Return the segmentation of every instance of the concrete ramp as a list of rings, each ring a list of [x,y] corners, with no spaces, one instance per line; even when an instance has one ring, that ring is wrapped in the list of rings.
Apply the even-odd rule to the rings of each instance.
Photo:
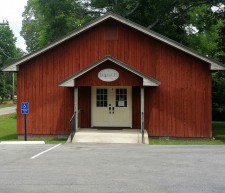
[[[142,137],[139,129],[126,129],[116,130],[92,129],[84,129],[82,128],[77,131],[73,139],[72,143],[86,142],[91,143],[142,143]],[[149,144],[147,131],[146,133],[146,130],[145,133],[144,138],[145,144]]]

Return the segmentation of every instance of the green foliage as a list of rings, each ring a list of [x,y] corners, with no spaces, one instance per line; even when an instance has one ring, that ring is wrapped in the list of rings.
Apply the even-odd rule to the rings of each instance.
[[[217,26],[218,13],[212,11],[211,6],[220,4],[222,0],[212,0],[208,1],[194,0],[173,0],[175,1],[167,0],[106,0],[79,1],[69,0],[51,0],[47,1],[43,0],[28,0],[28,3],[23,14],[23,26],[21,34],[26,41],[28,51],[33,51],[44,46],[48,43],[53,41],[62,36],[93,18],[97,17],[109,11],[119,14],[141,25],[149,28],[183,44],[196,48],[201,52],[201,45],[205,50],[206,44],[205,46],[204,34],[214,35],[216,33],[209,34],[209,31]],[[191,25],[197,26],[199,33],[194,36],[188,37],[187,27]],[[210,48],[206,48],[207,50],[215,47],[214,43]],[[198,41],[198,46],[194,43]]]
[[[25,10],[23,13],[23,24],[21,34],[24,38],[26,42],[27,46],[27,50],[30,52],[40,48],[73,30],[88,20],[88,16],[85,16],[82,6],[74,0],[47,0],[49,1],[41,0],[28,0],[27,7],[26,5]]]
[[[221,20],[222,18],[222,24],[219,30],[218,46],[219,60],[224,63],[225,63],[225,10],[223,15],[222,13]]]
[[[224,142],[225,140],[225,122],[215,122],[217,121],[213,122],[213,132],[212,130],[213,137],[217,138],[223,136],[224,138]]]
[[[218,59],[218,53],[217,49],[218,45],[217,46],[217,41],[219,37],[219,29],[222,25],[222,21],[216,19],[216,14],[213,13],[211,9],[209,11],[209,9],[206,5],[202,5],[202,6],[194,8],[190,13],[189,11],[191,26],[187,36],[188,41],[188,45],[198,52],[208,56],[215,59]],[[197,30],[198,31],[193,31],[193,25]]]
[[[40,23],[37,18],[36,10],[38,6],[37,0],[31,0],[27,1],[27,7],[26,5],[25,10],[23,13],[22,29],[21,34],[25,40],[27,47],[27,51],[30,52],[35,50],[39,48],[38,43],[37,45],[37,40],[39,36],[40,32],[39,27],[39,23]]]
[[[12,30],[10,29],[8,25],[0,25],[0,67],[2,67],[5,62],[10,58],[14,57],[16,54],[16,49],[15,45],[16,39],[13,34]]]
[[[186,27],[192,24],[197,22],[200,33],[201,32],[213,25],[217,18],[217,14],[212,11],[211,8],[213,5],[217,5],[223,1],[219,0],[204,1],[198,0],[147,0],[122,0],[118,1],[112,0],[107,1],[99,0],[90,0],[90,7],[97,12],[105,10],[114,12],[119,14],[143,26],[144,26],[181,43],[190,46],[189,42],[187,39],[187,34]],[[197,21],[194,21],[193,14],[197,14],[199,16],[194,15]]]
[[[8,62],[12,60],[21,55],[21,51],[18,49],[17,49],[15,45],[16,39],[14,36],[12,31],[7,24],[5,25],[0,25],[0,68]],[[5,72],[0,71],[0,96],[1,100],[0,103],[2,102],[7,94],[12,94],[12,86],[13,78],[11,73]]]
[[[225,72],[216,72],[212,74],[213,78],[213,85],[212,83],[213,89],[212,95],[213,101],[213,120],[225,120]]]

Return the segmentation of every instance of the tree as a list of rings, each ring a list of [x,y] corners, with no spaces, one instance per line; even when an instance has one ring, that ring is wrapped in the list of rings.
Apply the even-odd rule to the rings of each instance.
[[[22,37],[24,38],[27,46],[27,51],[30,52],[35,50],[39,48],[40,47],[37,42],[40,33],[40,29],[39,23],[40,23],[37,18],[36,8],[37,10],[38,8],[37,0],[28,0],[27,3],[27,7],[26,5],[25,10],[23,13],[22,31],[20,32]]]
[[[213,91],[212,95],[213,99],[213,118],[217,120],[225,120],[225,72],[215,72],[213,75]],[[218,43],[218,47],[217,51],[218,55],[218,60],[223,63],[225,63],[225,5],[220,4],[218,7],[217,13],[221,21],[221,24],[219,28],[217,43]]]
[[[198,8],[205,7],[201,10],[201,17],[198,17],[198,24],[202,23],[201,29],[207,29],[211,25],[212,25],[216,18],[216,14],[211,10],[211,7],[219,4],[223,0],[119,0],[107,0],[109,1],[101,0],[94,0],[86,2],[86,6],[89,7],[86,12],[93,12],[97,14],[104,12],[111,11],[119,14],[139,24],[168,37],[183,44],[190,46],[187,38],[187,34],[186,27],[193,23],[193,18],[190,13]]]
[[[216,120],[225,120],[225,73],[223,72],[215,72],[217,73],[213,73],[213,90],[212,94],[213,102],[212,106],[213,108],[213,119]]]
[[[211,58],[218,59],[218,51],[217,49],[218,45],[217,41],[219,37],[219,29],[222,25],[222,21],[218,19],[218,18],[211,8],[209,12],[207,5],[202,5],[202,6],[194,8],[190,13],[189,11],[191,25],[186,28],[187,32],[187,36],[188,44],[191,47],[195,50]],[[210,16],[212,14],[215,16]]]
[[[222,24],[219,30],[218,46],[219,58],[220,61],[224,63],[225,63],[225,4],[221,5],[220,5],[218,10],[217,12],[222,22]]]
[[[0,25],[0,68],[8,62],[14,59],[19,56],[21,56],[21,51],[18,49],[17,49],[15,45],[16,39],[13,34],[12,30],[10,29],[8,24],[3,24],[5,25]],[[4,99],[7,94],[13,95],[12,94],[12,83],[13,85],[12,78],[12,74],[7,72],[4,72],[0,71],[0,95],[1,99],[0,104]]]
[[[155,31],[180,43],[191,46],[187,34],[187,27],[191,25],[193,22],[198,24],[199,32],[209,29],[210,26],[213,25],[217,18],[217,14],[212,11],[211,7],[219,4],[221,0],[119,0],[82,0],[78,1],[70,0],[51,0],[47,1],[43,0],[28,0],[28,3],[23,14],[23,26],[21,34],[27,42],[27,51],[33,51],[44,46],[48,43],[53,41],[71,31],[81,25],[84,24],[92,18],[98,17],[106,12],[111,11],[123,16],[139,24]],[[189,14],[194,11],[199,15],[196,21],[193,20],[193,15]]]
[[[23,24],[21,34],[24,38],[26,42],[28,53],[42,47],[51,42],[64,35],[86,22],[90,18],[85,15],[81,4],[76,1],[72,0],[47,0],[49,1],[41,0],[28,0],[27,7],[26,5],[25,10],[23,13]]]

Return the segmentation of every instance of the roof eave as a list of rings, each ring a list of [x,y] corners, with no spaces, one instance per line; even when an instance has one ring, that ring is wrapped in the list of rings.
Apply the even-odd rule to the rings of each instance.
[[[77,29],[63,37],[59,40],[54,42],[39,50],[33,53],[29,54],[21,59],[17,61],[16,62],[2,68],[2,71],[19,71],[15,68],[19,65],[20,65],[25,62],[41,54],[58,45],[79,34],[85,31],[99,23],[100,23],[105,20],[109,18],[112,18],[111,13],[109,14],[107,14],[94,20],[80,28]]]
[[[156,86],[156,87],[160,85],[160,83],[157,83],[149,80],[145,78],[143,78],[143,86],[154,86],[152,87]]]
[[[74,81],[74,79],[71,80],[66,82],[65,82],[61,84],[59,84],[59,86],[64,87],[74,87],[75,86]]]
[[[75,79],[81,76],[87,72],[91,70],[97,66],[103,63],[108,60],[123,68],[140,77],[143,79],[143,86],[159,86],[160,84],[160,82],[159,81],[147,76],[142,73],[141,73],[124,63],[116,59],[111,57],[112,56],[107,56],[105,57],[93,64],[77,73],[69,77],[62,81],[58,84],[59,86],[68,87],[74,87],[75,85]]]
[[[223,65],[219,65],[215,63],[211,63],[210,68],[210,70],[214,71],[214,70],[218,71],[223,70],[225,70],[225,66]]]
[[[162,35],[152,31],[140,25],[133,22],[113,13],[108,13],[104,15],[79,28],[68,34],[59,40],[52,43],[48,45],[44,48],[40,50],[26,56],[20,60],[8,66],[4,67],[3,66],[3,71],[17,71],[16,66],[17,66],[25,62],[38,55],[43,53],[52,48],[60,44],[77,35],[102,22],[110,18],[114,19],[135,29],[158,40],[178,49],[201,60],[211,64],[211,70],[225,70],[225,66],[224,65],[213,60],[205,56],[200,54],[189,48]]]

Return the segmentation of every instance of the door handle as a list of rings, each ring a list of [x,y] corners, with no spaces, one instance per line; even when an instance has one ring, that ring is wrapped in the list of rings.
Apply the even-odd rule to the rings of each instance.
[[[113,112],[112,112],[114,115],[114,108],[113,106],[112,109]]]
[[[109,107],[109,114],[111,114],[111,107]]]

